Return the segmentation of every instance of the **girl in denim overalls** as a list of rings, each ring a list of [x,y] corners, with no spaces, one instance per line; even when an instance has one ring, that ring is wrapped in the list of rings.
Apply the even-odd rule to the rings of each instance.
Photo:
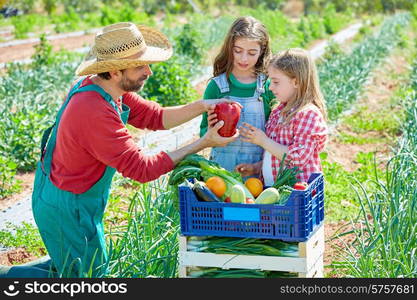
[[[268,89],[269,83],[266,79],[265,68],[271,53],[269,45],[269,37],[265,27],[259,21],[252,17],[241,17],[234,22],[229,30],[220,52],[214,62],[213,72],[214,76],[205,90],[204,99],[230,98],[242,105],[241,114],[238,127],[245,122],[264,131],[266,122],[271,110],[272,100],[274,96]],[[237,171],[240,164],[250,164],[262,160],[263,149],[256,145],[238,140],[224,147],[218,147],[212,148],[210,159],[218,163],[224,168],[230,171]],[[200,136],[204,135],[208,126],[207,114],[204,114],[200,129]]]

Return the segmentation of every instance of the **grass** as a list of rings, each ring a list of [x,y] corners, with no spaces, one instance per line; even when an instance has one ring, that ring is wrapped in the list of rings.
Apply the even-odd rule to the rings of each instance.
[[[368,106],[362,106],[355,112],[350,115],[343,118],[343,124],[349,128],[348,132],[343,131],[339,132],[338,141],[345,144],[354,144],[358,145],[371,144],[391,144],[395,141],[396,137],[401,134],[400,125],[403,118],[403,114],[402,110],[398,108],[398,102],[396,106],[392,105],[381,110],[371,111]],[[399,99],[398,96],[394,96],[393,99]]]
[[[367,153],[361,152],[357,154],[355,160],[358,165],[357,169],[353,172],[346,171],[342,165],[337,163],[331,163],[326,160],[326,152],[322,157],[323,172],[326,179],[325,190],[325,204],[326,220],[330,222],[337,222],[343,220],[348,220],[353,217],[356,216],[360,209],[360,205],[352,191],[352,183],[354,178],[370,187],[373,185],[370,182],[366,183],[376,172],[380,177],[382,170],[373,167],[372,163],[375,154],[371,152]]]
[[[394,113],[391,107],[376,111],[372,111],[371,114],[369,107],[365,106],[360,108],[358,112],[356,112],[349,116],[345,118],[343,122],[351,128],[354,132],[359,134],[364,133],[371,131],[375,131],[380,133],[384,133],[390,135],[397,135],[399,132],[399,128],[401,123],[401,119],[398,111]]]

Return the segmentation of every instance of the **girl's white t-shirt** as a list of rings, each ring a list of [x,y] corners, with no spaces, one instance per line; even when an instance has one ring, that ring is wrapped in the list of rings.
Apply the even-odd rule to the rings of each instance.
[[[271,186],[275,183],[274,182],[272,171],[272,164],[271,153],[267,152],[269,151],[264,151],[263,161],[262,166],[262,173],[264,181],[264,185],[267,186]]]

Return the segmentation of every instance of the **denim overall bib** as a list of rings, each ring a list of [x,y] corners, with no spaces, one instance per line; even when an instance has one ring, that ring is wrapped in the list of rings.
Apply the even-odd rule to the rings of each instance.
[[[103,175],[90,189],[80,195],[57,188],[50,179],[51,171],[52,156],[56,143],[56,136],[62,114],[74,94],[86,91],[97,91],[117,112],[125,125],[130,111],[129,107],[123,104],[121,113],[110,95],[97,85],[92,84],[80,88],[82,79],[71,90],[65,102],[58,113],[55,125],[44,132],[41,147],[41,159],[38,164],[35,176],[34,188],[32,196],[32,203],[34,218],[53,264],[59,274],[54,276],[73,277],[95,277],[104,276],[106,272],[106,264],[108,260],[104,235],[103,216],[110,192],[111,182],[116,170],[107,166]]]
[[[214,147],[211,152],[211,160],[216,162],[229,171],[233,171],[238,164],[245,163],[255,163],[262,160],[263,151],[262,147],[238,139],[224,147]],[[265,75],[261,74],[257,76],[255,94],[251,97],[244,97],[226,96],[223,98],[228,98],[239,103],[243,106],[238,124],[237,126],[239,127],[245,122],[264,131],[265,129],[265,115],[262,96],[260,95],[264,93],[264,87]],[[221,93],[226,93],[230,90],[228,81],[225,73],[213,78],[219,88]]]

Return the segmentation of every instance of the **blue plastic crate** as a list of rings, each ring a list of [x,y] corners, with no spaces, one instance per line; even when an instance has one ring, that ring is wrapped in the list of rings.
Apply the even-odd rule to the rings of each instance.
[[[285,205],[249,204],[198,201],[192,189],[186,186],[179,186],[181,230],[182,234],[188,236],[216,236],[250,238],[280,239],[286,241],[306,241],[324,218],[324,184],[323,175],[319,173],[313,173],[309,179],[309,188],[304,191],[293,191]]]

